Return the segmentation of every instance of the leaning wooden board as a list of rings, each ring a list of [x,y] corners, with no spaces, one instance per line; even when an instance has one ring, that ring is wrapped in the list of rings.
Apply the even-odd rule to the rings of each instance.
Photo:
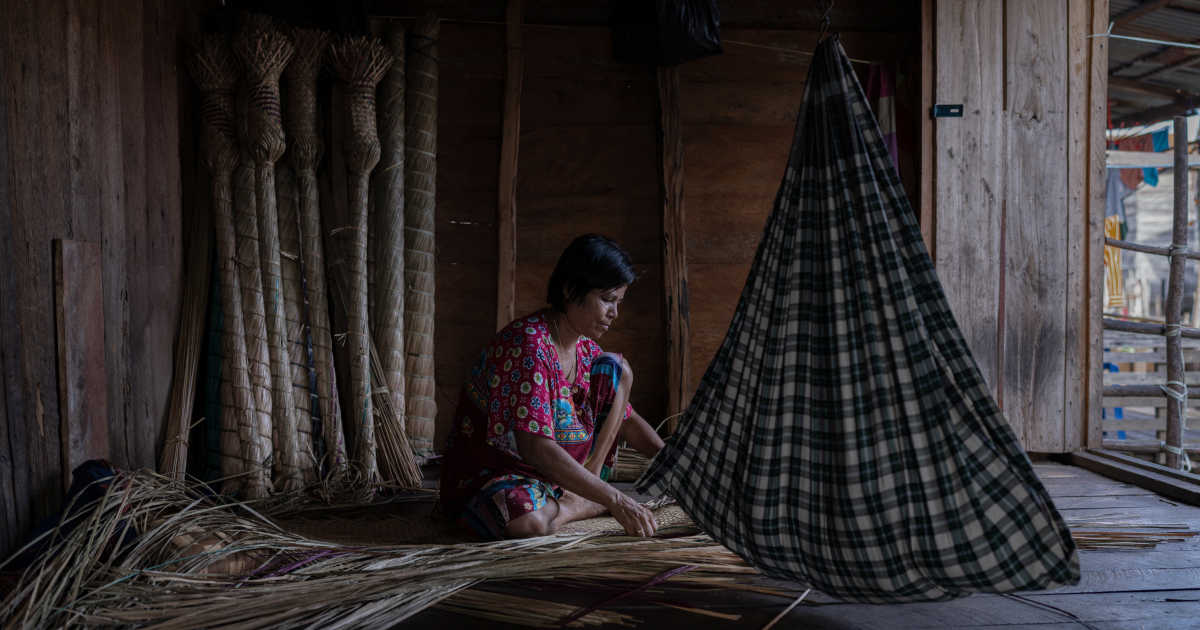
[[[62,477],[64,488],[69,488],[73,468],[88,460],[109,457],[102,260],[101,242],[55,240],[55,297],[59,382],[59,395],[61,414]]]

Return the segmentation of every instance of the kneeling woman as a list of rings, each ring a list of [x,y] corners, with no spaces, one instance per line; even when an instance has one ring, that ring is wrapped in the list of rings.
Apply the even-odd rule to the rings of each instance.
[[[654,456],[664,444],[653,430],[628,404],[634,374],[622,356],[603,352],[596,342],[618,317],[618,307],[629,284],[635,279],[629,256],[614,242],[597,234],[576,238],[561,255],[548,283],[548,307],[518,319],[501,330],[482,353],[463,386],[443,460],[441,495],[447,515],[460,520],[480,534],[492,539],[521,538],[553,534],[566,523],[610,512],[631,536],[652,536],[657,526],[648,510],[606,483],[620,437],[645,456]]]

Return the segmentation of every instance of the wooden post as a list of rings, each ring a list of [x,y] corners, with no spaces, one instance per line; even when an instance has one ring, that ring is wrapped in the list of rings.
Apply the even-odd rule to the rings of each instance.
[[[682,163],[683,152],[681,128],[682,124],[679,88],[679,75],[676,67],[657,69],[658,99],[660,115],[660,139],[662,163],[663,240],[662,258],[668,399],[667,435],[673,433],[679,421],[678,415],[685,411],[690,393],[690,333]]]
[[[507,0],[507,57],[499,175],[497,221],[498,244],[497,308],[496,327],[497,331],[515,318],[516,245],[515,222],[515,200],[520,119],[520,102],[523,65],[523,46],[522,29],[524,0]]]
[[[1186,250],[1188,221],[1187,216],[1188,187],[1187,124],[1185,116],[1175,116],[1174,121],[1174,210],[1172,236],[1172,248],[1182,245]],[[1180,330],[1186,258],[1182,255],[1170,256],[1169,286],[1166,298],[1165,318],[1167,333],[1173,328]],[[1184,368],[1182,358],[1181,335],[1166,336],[1167,382],[1184,382]],[[1170,399],[1167,408],[1167,444],[1176,449],[1182,448],[1182,426],[1187,406]],[[1167,467],[1181,469],[1181,458],[1178,453],[1168,452],[1166,456]],[[1168,384],[1167,387],[1175,391],[1185,391],[1181,386]]]
[[[935,147],[934,122],[932,118],[932,111],[934,96],[935,59],[934,48],[934,0],[921,0],[921,87],[920,134],[921,140],[919,162],[918,222],[930,257],[936,260],[935,250],[934,177],[935,165],[934,161]]]

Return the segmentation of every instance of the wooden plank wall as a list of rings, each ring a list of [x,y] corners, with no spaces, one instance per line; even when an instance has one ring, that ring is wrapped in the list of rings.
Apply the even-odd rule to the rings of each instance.
[[[724,55],[702,59],[680,66],[684,153],[684,181],[691,325],[691,385],[694,392],[725,336],[786,166],[810,57],[726,43]],[[864,33],[842,30],[841,42],[851,58],[893,62],[919,55],[919,33]],[[815,49],[817,32],[722,29],[722,38],[766,46],[808,51]]]
[[[55,341],[53,240],[70,239],[101,243],[110,459],[122,467],[154,467],[162,444],[182,290],[182,235],[177,23],[194,6],[162,0],[47,0],[38,3],[2,0],[0,4],[0,197],[0,352],[3,358],[4,392],[0,436],[0,557],[5,556],[38,518],[58,508],[62,495],[59,392]]]
[[[1108,16],[1105,0],[963,0],[936,3],[935,103],[964,103],[965,117],[938,119],[935,124],[936,263],[953,310],[987,382],[1004,408],[1007,419],[1027,449],[1038,452],[1068,452],[1088,445],[1088,416],[1099,419],[1096,381],[1100,358],[1091,339],[1098,325],[1091,308],[1098,286],[1096,230],[1103,214],[1102,171],[1096,170],[1095,147],[1104,144],[1094,117],[1103,115],[1103,91],[1105,52],[1085,39],[1100,16]]]

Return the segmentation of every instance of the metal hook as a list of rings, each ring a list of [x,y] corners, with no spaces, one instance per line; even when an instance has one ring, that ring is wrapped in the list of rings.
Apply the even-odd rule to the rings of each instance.
[[[834,3],[834,0],[816,0],[822,12],[818,37],[818,44],[823,39],[830,23],[829,13]]]

